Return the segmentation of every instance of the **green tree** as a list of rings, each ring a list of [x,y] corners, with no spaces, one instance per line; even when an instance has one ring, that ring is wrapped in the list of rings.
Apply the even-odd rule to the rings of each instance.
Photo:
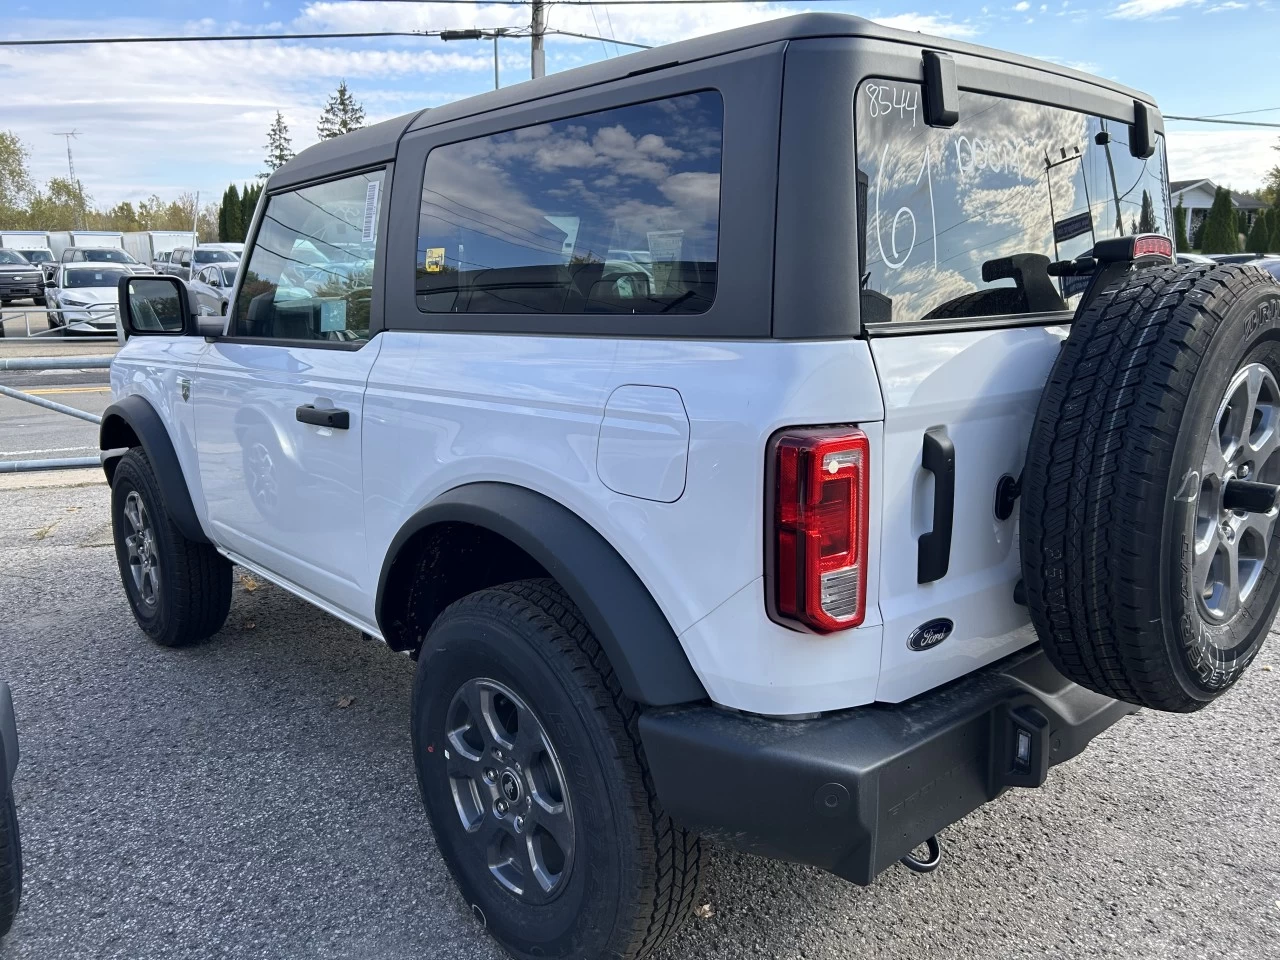
[[[1250,231],[1249,217],[1245,209],[1237,209],[1237,232],[1238,236],[1243,236],[1247,237]]]
[[[365,115],[364,107],[351,96],[344,79],[340,83],[334,95],[329,98],[317,124],[317,134],[321,140],[331,139],[364,127]]]
[[[1142,194],[1141,209],[1137,232],[1144,233],[1153,233],[1157,231],[1157,223],[1153,200],[1149,192],[1144,189]]]
[[[287,125],[280,111],[277,111],[275,119],[269,129],[268,134],[266,162],[267,170],[258,176],[265,178],[282,166],[295,155],[292,147]]]
[[[1237,219],[1230,194],[1225,188],[1219,187],[1203,228],[1200,249],[1202,253],[1210,254],[1235,253],[1239,252],[1239,242],[1237,228]]]
[[[21,228],[26,217],[26,208],[34,189],[28,169],[29,150],[23,141],[11,131],[0,131],[0,227]]]
[[[1261,254],[1268,252],[1271,240],[1271,218],[1267,212],[1260,212],[1255,218],[1252,228],[1247,238],[1246,251]]]
[[[237,238],[240,242],[247,240],[247,233],[251,226],[258,201],[263,191],[263,185],[260,183],[245,186],[241,196],[241,222],[242,226],[241,235]]]
[[[1187,233],[1187,212],[1180,196],[1177,206],[1174,209],[1175,239],[1176,248],[1177,252],[1189,252],[1191,248]]]
[[[85,221],[85,213],[92,199],[84,193],[81,183],[67,178],[57,177],[49,180],[44,189],[32,193],[28,208],[28,223],[39,224],[39,229],[54,230],[78,230]]]
[[[1276,253],[1280,253],[1280,209],[1273,208],[1269,213],[1270,231],[1269,252]]]
[[[242,220],[242,210],[240,193],[236,185],[232,182],[224,192],[221,202],[218,226],[218,237],[220,242],[235,242],[243,239],[244,231]]]

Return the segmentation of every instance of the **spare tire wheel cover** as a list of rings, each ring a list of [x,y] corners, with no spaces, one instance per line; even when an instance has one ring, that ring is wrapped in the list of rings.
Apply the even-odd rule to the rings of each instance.
[[[1032,617],[1050,658],[1067,677],[1111,697],[1158,709],[1188,712],[1202,707],[1232,686],[1260,649],[1280,601],[1280,550],[1275,510],[1230,510],[1221,502],[1225,484],[1236,479],[1280,485],[1280,285],[1260,269],[1246,266],[1181,265],[1135,272],[1116,284],[1078,317],[1042,394],[1029,447],[1023,489],[1021,534],[1024,571]]]

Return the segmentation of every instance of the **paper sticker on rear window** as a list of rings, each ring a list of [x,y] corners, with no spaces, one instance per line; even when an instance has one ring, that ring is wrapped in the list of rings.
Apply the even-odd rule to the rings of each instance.
[[[432,247],[426,249],[424,255],[424,264],[425,272],[430,273],[438,273],[443,271],[445,258],[446,248],[442,247]]]
[[[376,232],[379,196],[380,190],[380,181],[374,180],[367,185],[363,219],[362,242],[371,243],[376,239]]]

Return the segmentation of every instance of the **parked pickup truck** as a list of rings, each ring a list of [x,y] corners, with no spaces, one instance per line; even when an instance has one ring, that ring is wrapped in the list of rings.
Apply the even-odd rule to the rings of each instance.
[[[1149,96],[1057,65],[833,15],[805,14],[634,54],[388,121],[308,148],[268,179],[225,316],[197,316],[179,278],[124,277],[119,296],[128,340],[115,359],[101,434],[122,583],[142,632],[164,646],[198,643],[224,627],[236,563],[418,660],[411,721],[418,782],[440,851],[479,922],[515,957],[642,957],[677,930],[698,897],[703,837],[868,884],[896,862],[928,871],[942,856],[937,833],[1010,787],[1031,788],[1137,708],[1198,711],[1231,688],[1260,649],[1280,599],[1275,530],[1280,470],[1280,286],[1256,267],[1172,263],[1163,118]]]

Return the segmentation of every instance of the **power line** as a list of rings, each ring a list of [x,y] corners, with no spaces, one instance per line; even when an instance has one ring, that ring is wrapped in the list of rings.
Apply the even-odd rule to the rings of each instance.
[[[1164,119],[1169,120],[1234,125],[1258,128],[1275,128],[1280,129],[1280,123],[1273,123],[1254,121],[1245,121],[1200,117],[1180,116],[1165,114]]]
[[[1280,106],[1276,107],[1262,108],[1209,115],[1204,115],[1196,119],[1207,119],[1236,116],[1266,112],[1272,112],[1280,110]]]
[[[641,49],[653,49],[652,45],[648,45],[620,40],[605,38],[569,31],[557,29],[552,29],[545,32],[550,35],[557,35],[566,36],[589,40],[606,40],[617,45]]]
[[[193,35],[175,36],[69,38],[14,40],[0,40],[0,46],[91,45],[95,44],[212,42],[262,40],[375,38],[380,37],[424,37],[439,36],[442,31],[367,31],[363,32],[254,34],[200,36]]]

